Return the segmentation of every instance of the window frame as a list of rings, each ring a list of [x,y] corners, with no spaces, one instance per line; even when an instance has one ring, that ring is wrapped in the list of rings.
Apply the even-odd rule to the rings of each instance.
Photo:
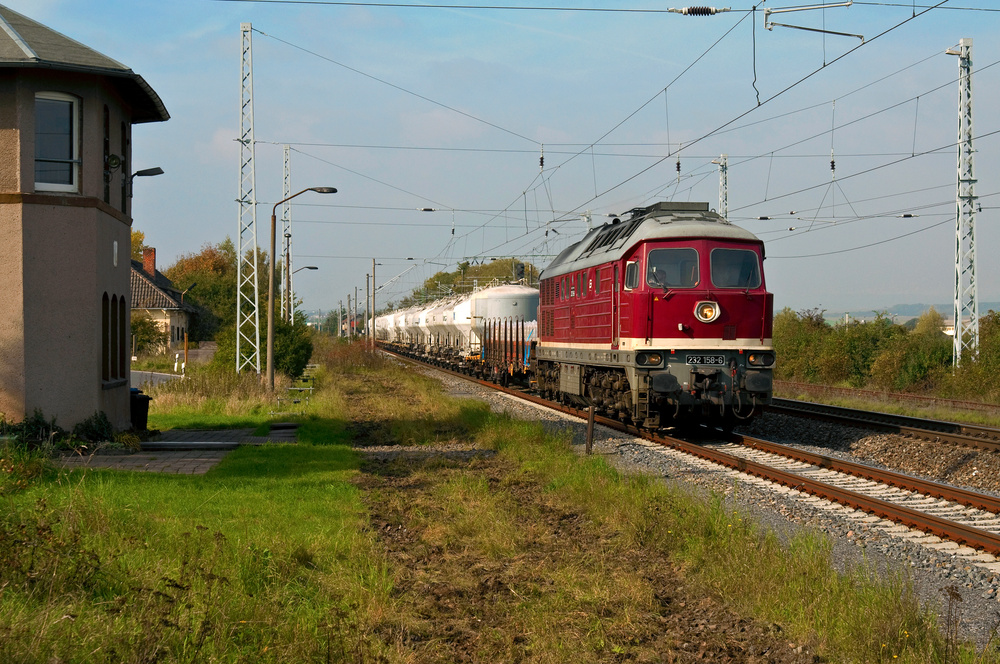
[[[623,287],[625,291],[631,291],[637,289],[640,284],[639,276],[640,270],[639,271],[640,264],[639,260],[626,261],[625,277],[623,281]]]
[[[670,290],[688,290],[700,288],[702,283],[701,266],[701,252],[696,248],[692,246],[671,246],[669,247],[655,247],[650,249],[646,257],[647,263],[646,285],[651,288],[656,289],[666,288]],[[657,252],[680,252],[678,251],[691,252],[695,255],[693,263],[695,270],[694,276],[697,277],[692,285],[670,285],[664,286],[655,282],[651,282],[651,277],[648,271],[653,267],[658,267],[658,264],[653,260]]]
[[[34,185],[36,191],[75,193],[80,192],[81,170],[82,163],[81,154],[81,99],[71,94],[51,91],[41,91],[35,93],[34,97],[36,105],[34,115],[35,126]],[[63,102],[70,102],[71,114],[71,133],[72,157],[68,159],[52,159],[39,156],[39,123],[37,103],[39,100]],[[71,164],[71,183],[67,184],[39,181],[38,162],[49,163]]]
[[[713,247],[709,255],[709,264],[710,280],[714,288],[729,290],[757,290],[763,286],[763,274],[761,256],[754,249],[747,247],[727,247]],[[717,285],[716,280],[714,258],[718,251],[729,251],[748,252],[756,258],[755,269],[756,283],[739,284],[735,286],[729,286]]]

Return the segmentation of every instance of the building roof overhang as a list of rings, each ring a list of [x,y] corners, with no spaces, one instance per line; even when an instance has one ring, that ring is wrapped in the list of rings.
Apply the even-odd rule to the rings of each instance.
[[[0,69],[26,69],[53,70],[91,74],[108,78],[132,109],[132,123],[140,123],[166,121],[170,117],[160,97],[143,78],[121,63],[4,6],[0,5]]]

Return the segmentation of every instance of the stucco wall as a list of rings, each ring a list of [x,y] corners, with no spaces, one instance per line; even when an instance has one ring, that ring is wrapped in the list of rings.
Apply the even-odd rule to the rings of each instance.
[[[130,299],[130,217],[121,208],[121,184],[132,161],[121,139],[121,121],[130,125],[128,110],[102,77],[46,70],[22,70],[0,75],[0,238],[4,259],[0,264],[4,287],[0,293],[0,359],[5,363],[0,375],[0,410],[13,420],[38,409],[67,429],[101,409],[120,430],[130,426],[128,371],[130,352],[125,352],[124,380],[102,381],[102,294]],[[80,97],[81,172],[79,193],[34,192],[34,102],[36,91],[62,92]],[[111,174],[109,203],[104,203],[104,104],[110,109],[110,153],[125,157],[125,167]]]
[[[0,205],[0,246],[3,258],[0,262],[0,281],[4,286],[0,291],[0,413],[8,420],[18,421],[25,414],[24,401],[24,384],[25,376],[23,300],[21,296],[23,286],[22,255],[21,207],[14,205]]]

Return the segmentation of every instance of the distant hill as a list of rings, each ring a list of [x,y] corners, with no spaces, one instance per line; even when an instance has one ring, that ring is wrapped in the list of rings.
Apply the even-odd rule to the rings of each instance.
[[[927,311],[932,307],[947,320],[951,319],[953,311],[953,303],[945,304],[902,304],[894,305],[883,310],[858,310],[847,312],[824,312],[825,319],[829,322],[835,322],[844,320],[845,314],[849,313],[853,320],[870,320],[874,318],[882,311],[886,312],[890,317],[895,316],[896,323],[901,323],[912,318],[918,317]],[[1000,312],[1000,302],[980,302],[980,314],[984,315],[991,310]]]

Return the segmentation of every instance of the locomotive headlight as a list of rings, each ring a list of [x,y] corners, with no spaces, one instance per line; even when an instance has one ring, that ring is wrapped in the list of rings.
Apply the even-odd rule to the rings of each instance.
[[[719,316],[721,311],[718,303],[709,301],[697,302],[694,313],[697,319],[702,322],[708,323],[716,320]]]
[[[636,363],[640,366],[657,366],[661,364],[663,358],[660,353],[638,353],[636,356]]]
[[[774,353],[765,352],[749,353],[747,360],[750,365],[759,366],[770,366],[774,364],[775,358]]]

